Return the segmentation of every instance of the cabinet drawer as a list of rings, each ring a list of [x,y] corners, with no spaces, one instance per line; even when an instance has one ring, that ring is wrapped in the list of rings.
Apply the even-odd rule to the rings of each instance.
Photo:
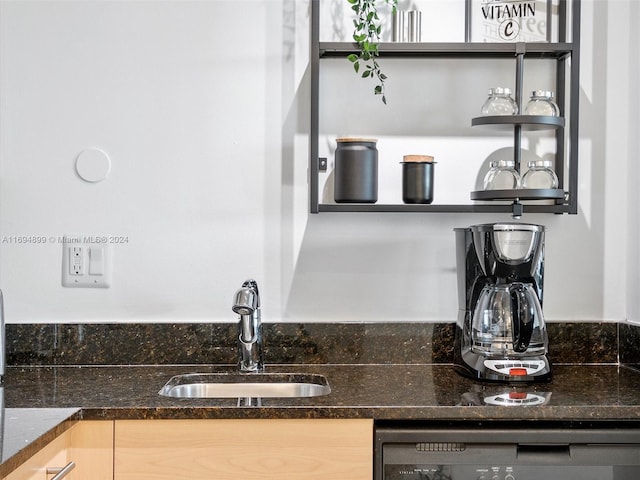
[[[372,476],[373,420],[275,419],[246,420],[166,420],[116,421],[115,431],[114,478],[118,480],[209,479],[296,479],[370,480]]]

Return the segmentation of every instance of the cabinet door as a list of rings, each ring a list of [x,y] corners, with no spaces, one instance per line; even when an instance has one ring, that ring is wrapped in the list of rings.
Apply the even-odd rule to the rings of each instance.
[[[87,421],[83,420],[74,426],[69,432],[68,460],[75,462],[76,466],[66,478],[70,480],[113,480],[113,436],[114,422],[105,420]]]
[[[116,421],[115,431],[114,476],[116,480],[152,480],[245,479],[301,480],[305,479],[368,480],[372,479],[373,449],[373,420],[295,419],[250,419],[244,420],[164,420]]]

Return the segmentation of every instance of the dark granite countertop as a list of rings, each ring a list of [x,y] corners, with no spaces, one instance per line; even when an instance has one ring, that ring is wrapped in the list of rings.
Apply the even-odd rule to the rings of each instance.
[[[408,365],[296,365],[268,365],[269,372],[322,374],[327,378],[332,390],[329,395],[312,398],[263,398],[261,407],[237,407],[237,399],[177,399],[159,396],[158,392],[171,376],[182,373],[231,372],[236,368],[229,366],[174,366],[10,367],[7,372],[5,386],[5,403],[8,408],[80,408],[84,419],[260,418],[369,418],[377,420],[443,420],[447,421],[532,420],[582,421],[589,420],[640,420],[640,371],[616,365],[555,365],[553,381],[528,387],[481,384],[459,376],[449,364]],[[488,405],[489,397],[497,397],[498,405]],[[535,405],[536,401],[544,401],[543,405]]]
[[[379,421],[487,422],[498,421],[530,421],[561,422],[640,421],[640,371],[616,365],[556,365],[552,382],[528,387],[482,384],[459,376],[450,364],[354,365],[287,365],[268,365],[269,372],[322,374],[327,377],[332,393],[322,397],[286,399],[262,399],[262,406],[237,407],[237,399],[176,399],[159,396],[158,392],[171,376],[182,373],[235,372],[233,366],[85,366],[9,367],[5,377],[4,395],[5,401],[2,458],[0,477],[7,475],[79,419],[128,419],[367,418]],[[500,405],[489,405],[490,398],[498,398]],[[536,406],[538,400],[545,402]]]

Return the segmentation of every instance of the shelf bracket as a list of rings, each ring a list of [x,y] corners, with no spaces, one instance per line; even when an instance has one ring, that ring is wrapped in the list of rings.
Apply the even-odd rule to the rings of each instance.
[[[326,172],[328,167],[328,163],[327,158],[323,157],[319,157],[318,162],[318,171],[321,172]]]

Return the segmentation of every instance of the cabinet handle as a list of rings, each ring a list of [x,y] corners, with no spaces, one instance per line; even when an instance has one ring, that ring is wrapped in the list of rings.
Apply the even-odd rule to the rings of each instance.
[[[46,472],[47,475],[56,475],[49,480],[60,480],[64,478],[70,471],[74,469],[76,465],[74,461],[70,461],[65,467],[47,467]]]

